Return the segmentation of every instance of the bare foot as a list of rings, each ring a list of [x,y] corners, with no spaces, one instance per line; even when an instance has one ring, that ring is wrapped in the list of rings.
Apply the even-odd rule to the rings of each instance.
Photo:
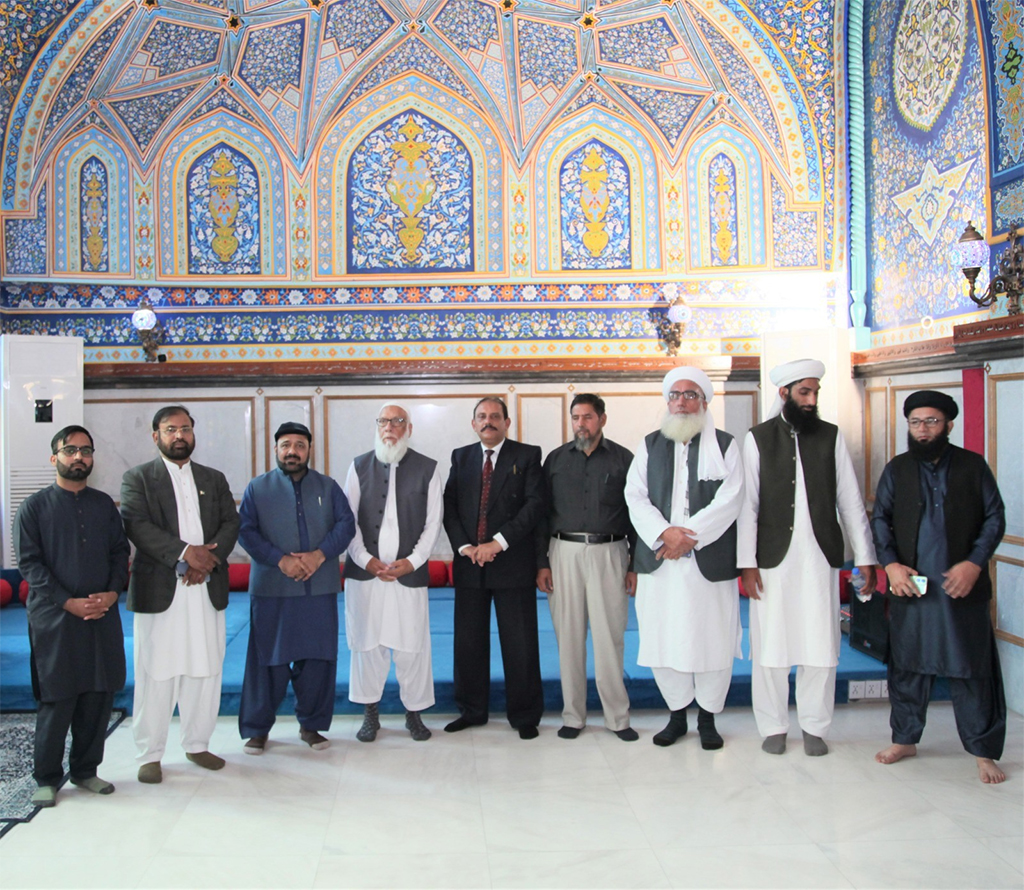
[[[885,764],[893,764],[905,758],[916,756],[916,745],[894,744],[875,754],[875,760],[880,763]]]
[[[998,784],[1003,782],[1006,778],[1005,774],[992,759],[986,758],[976,757],[980,780],[986,784]]]

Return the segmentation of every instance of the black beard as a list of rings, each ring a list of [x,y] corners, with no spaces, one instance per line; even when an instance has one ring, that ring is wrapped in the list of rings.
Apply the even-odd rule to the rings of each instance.
[[[158,450],[169,459],[173,461],[188,459],[193,451],[195,446],[195,442],[190,442],[184,439],[174,440],[168,445],[161,439],[157,440]],[[184,445],[184,448],[176,448],[175,445]]]
[[[785,402],[782,411],[783,416],[790,424],[798,434],[814,431],[820,423],[820,419],[816,405],[804,407],[800,407],[790,396]]]
[[[85,480],[92,472],[93,467],[89,465],[84,465],[80,467],[73,467],[63,464],[58,460],[56,463],[57,472],[60,477],[68,480],[77,482]]]
[[[277,465],[279,469],[287,475],[292,476],[301,476],[308,470],[308,461],[300,462],[297,466],[290,468],[286,463],[279,459],[277,459]]]
[[[908,431],[908,450],[912,456],[921,461],[931,462],[936,460],[942,456],[949,444],[948,428],[931,441],[922,442],[918,440]]]

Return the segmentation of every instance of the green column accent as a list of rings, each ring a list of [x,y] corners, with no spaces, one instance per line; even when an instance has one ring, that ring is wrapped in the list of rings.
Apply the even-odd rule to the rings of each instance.
[[[847,68],[849,118],[848,123],[850,161],[850,248],[851,294],[850,316],[853,327],[855,348],[864,349],[871,347],[870,328],[866,327],[868,281],[867,258],[866,115],[865,111],[866,91],[865,78],[866,64],[864,40],[865,24],[865,0],[849,0],[848,13]]]

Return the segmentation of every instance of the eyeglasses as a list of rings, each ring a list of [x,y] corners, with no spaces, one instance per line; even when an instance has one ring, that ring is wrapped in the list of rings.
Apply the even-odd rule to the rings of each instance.
[[[926,418],[912,418],[908,420],[908,426],[913,429],[917,429],[923,425],[930,429],[944,422],[944,418],[932,417],[928,417]]]
[[[80,452],[83,457],[89,457],[93,455],[95,450],[93,446],[80,446],[66,445],[58,449],[58,451],[68,457],[72,457]]]
[[[681,392],[672,390],[668,393],[668,402],[674,402],[683,399],[687,401],[692,401],[702,398],[701,393],[693,390],[689,390]]]
[[[406,418],[397,417],[395,418],[377,418],[375,422],[379,428],[384,428],[390,425],[400,428],[404,427],[407,422]]]
[[[183,436],[187,436],[193,434],[193,427],[189,426],[177,427],[170,426],[172,427],[167,427],[160,430],[161,434],[169,437],[173,437],[179,433]]]

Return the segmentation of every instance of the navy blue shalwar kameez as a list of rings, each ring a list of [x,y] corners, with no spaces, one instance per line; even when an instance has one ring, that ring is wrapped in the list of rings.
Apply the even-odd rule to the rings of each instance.
[[[324,732],[330,728],[334,708],[339,630],[337,593],[312,595],[312,581],[306,580],[302,596],[250,596],[250,632],[239,712],[239,728],[242,739],[268,735],[291,682],[296,698],[295,714],[302,730]],[[354,534],[354,520],[346,498],[337,483],[331,480],[333,513],[328,534],[318,545],[328,562],[336,560],[345,550]],[[253,559],[267,565],[276,565],[285,553],[260,534],[254,505],[247,490],[239,511],[241,522],[240,541]],[[292,481],[295,498],[295,512],[301,553],[317,549],[310,542],[301,482]]]
[[[54,484],[28,497],[20,506],[14,522],[14,543],[21,573],[29,583],[28,614],[33,692],[38,701],[34,754],[34,778],[39,786],[57,786],[62,779],[65,742],[70,727],[72,740],[69,761],[70,777],[78,782],[95,776],[101,759],[115,692],[124,686],[127,671],[119,609],[115,603],[101,618],[84,620],[63,609],[68,598],[84,598],[102,591],[121,592],[127,585],[129,546],[118,510],[109,496],[89,487],[75,493]]]

